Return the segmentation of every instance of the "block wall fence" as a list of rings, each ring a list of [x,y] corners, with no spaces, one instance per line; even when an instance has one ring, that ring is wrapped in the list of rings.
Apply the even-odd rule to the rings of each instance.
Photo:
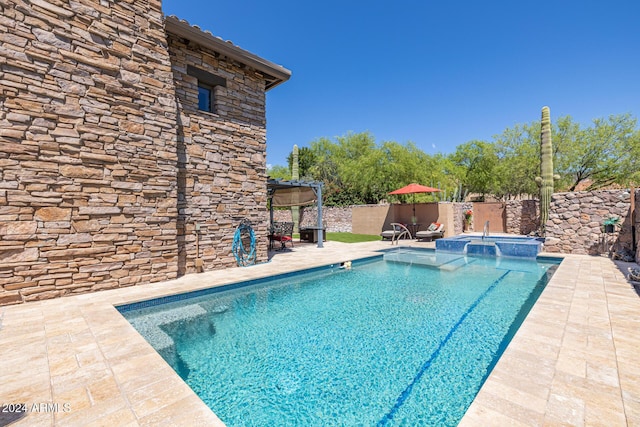
[[[606,190],[560,193],[553,193],[544,251],[553,253],[582,254],[596,255],[608,253],[612,250],[625,249],[636,251],[636,261],[640,261],[637,248],[640,241],[640,216],[632,214],[638,211],[640,190],[621,190]],[[539,228],[539,205],[537,200],[512,200],[504,203],[504,214],[506,218],[505,233],[528,235],[534,234]],[[354,208],[361,208],[356,206],[349,208],[323,207],[324,220],[328,231],[353,231],[349,226]],[[444,203],[453,205],[453,214],[454,234],[462,234],[464,212],[479,203]],[[612,234],[605,234],[602,225],[603,221],[612,216],[622,219],[619,225]],[[286,210],[274,211],[274,218],[278,221],[291,221],[290,212]],[[373,205],[378,215],[398,217],[387,213],[379,213],[380,209],[393,210],[395,205]],[[363,234],[380,234],[383,221],[376,221],[376,226],[371,227]],[[303,218],[312,217],[314,222],[316,217],[315,208],[304,208],[301,214]],[[436,220],[440,217],[435,212],[427,221]],[[631,197],[631,192],[635,192],[635,199]]]
[[[265,79],[252,69],[165,32],[160,0],[107,2],[92,0],[63,2],[0,0],[0,305],[167,280],[195,271],[194,260],[199,255],[206,270],[236,266],[231,247],[235,228],[243,217],[252,221],[258,237],[258,262],[267,260]],[[217,112],[213,114],[197,111],[197,80],[185,72],[189,64],[226,79],[226,87],[216,87]],[[200,254],[195,253],[195,223],[200,224]]]

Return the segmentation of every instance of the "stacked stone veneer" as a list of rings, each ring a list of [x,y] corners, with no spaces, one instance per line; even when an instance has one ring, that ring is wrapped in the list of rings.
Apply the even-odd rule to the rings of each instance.
[[[473,210],[473,203],[467,202],[453,202],[454,222],[454,235],[460,234],[464,232],[465,212],[470,209]]]
[[[194,270],[196,221],[200,223],[200,250],[206,269],[236,265],[230,253],[234,229],[240,218],[251,218],[260,239],[259,261],[266,260],[266,208],[264,83],[255,72],[165,34],[160,1],[128,2],[17,0],[0,0],[0,305],[170,279]],[[217,89],[218,115],[196,112],[197,92],[194,79],[184,75],[187,62],[227,78],[227,87]]]
[[[268,217],[267,204],[265,86],[264,78],[249,68],[232,62],[205,48],[169,35],[169,47],[176,89],[178,107],[177,126],[178,179],[177,186],[179,208],[178,233],[184,236],[184,241],[179,240],[179,273],[194,271],[192,260],[198,256],[203,259],[205,269],[222,268],[237,265],[230,251],[236,226],[245,218],[251,221],[257,240],[257,254],[259,262],[267,259],[267,229]],[[197,109],[198,99],[197,79],[186,74],[186,68],[190,65],[226,79],[226,87],[215,87],[216,114],[204,112]],[[196,223],[200,225],[198,236],[201,253],[196,255]]]
[[[632,215],[632,222],[635,233],[634,239],[636,244],[635,248],[636,252],[635,257],[636,263],[640,264],[640,190],[634,190],[634,215]]]
[[[632,240],[631,198],[629,190],[601,190],[601,191],[558,193],[553,194],[551,204],[549,220],[546,229],[546,238],[544,250],[548,252],[553,252],[583,254],[601,254],[608,253],[611,249],[632,248]],[[616,227],[615,232],[607,236],[603,231],[603,221],[613,215],[621,219],[620,226]]]
[[[531,235],[539,232],[540,215],[539,210],[539,202],[536,200],[511,200],[506,202],[506,232],[512,234]]]
[[[326,227],[326,231],[333,232],[352,232],[352,207],[323,207],[323,222]],[[313,227],[317,226],[317,207],[302,207],[300,213],[300,221],[301,227],[309,226]],[[290,222],[292,220],[291,209],[285,210],[274,210],[274,221]]]

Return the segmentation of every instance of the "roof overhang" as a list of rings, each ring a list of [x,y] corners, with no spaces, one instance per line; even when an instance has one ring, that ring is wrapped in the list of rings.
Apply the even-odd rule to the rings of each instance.
[[[189,40],[229,58],[254,69],[264,76],[265,80],[265,89],[268,90],[288,80],[291,76],[291,71],[279,65],[275,64],[249,52],[208,32],[203,31],[185,21],[181,20],[174,16],[165,16],[165,29],[167,32]]]

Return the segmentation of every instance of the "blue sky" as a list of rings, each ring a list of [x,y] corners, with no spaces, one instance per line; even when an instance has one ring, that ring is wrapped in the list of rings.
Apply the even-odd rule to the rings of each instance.
[[[325,0],[321,2],[245,0],[163,0],[164,14],[176,16],[292,71],[291,79],[267,93],[267,163],[284,165],[293,145],[303,146],[320,137],[334,138],[352,132],[370,131],[378,141],[412,142],[429,154],[454,152],[457,145],[476,139],[489,141],[506,128],[540,119],[540,109],[548,104],[553,118],[568,115],[585,126],[594,119],[627,112],[640,119],[640,0],[488,1],[465,0],[453,1],[416,0],[380,1]]]

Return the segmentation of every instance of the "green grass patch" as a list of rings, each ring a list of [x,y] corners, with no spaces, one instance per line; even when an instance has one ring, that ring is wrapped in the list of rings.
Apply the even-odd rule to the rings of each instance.
[[[350,233],[344,232],[327,232],[327,240],[332,241],[336,241],[346,243],[355,243],[373,241],[382,240],[381,236],[377,235],[357,234]]]

